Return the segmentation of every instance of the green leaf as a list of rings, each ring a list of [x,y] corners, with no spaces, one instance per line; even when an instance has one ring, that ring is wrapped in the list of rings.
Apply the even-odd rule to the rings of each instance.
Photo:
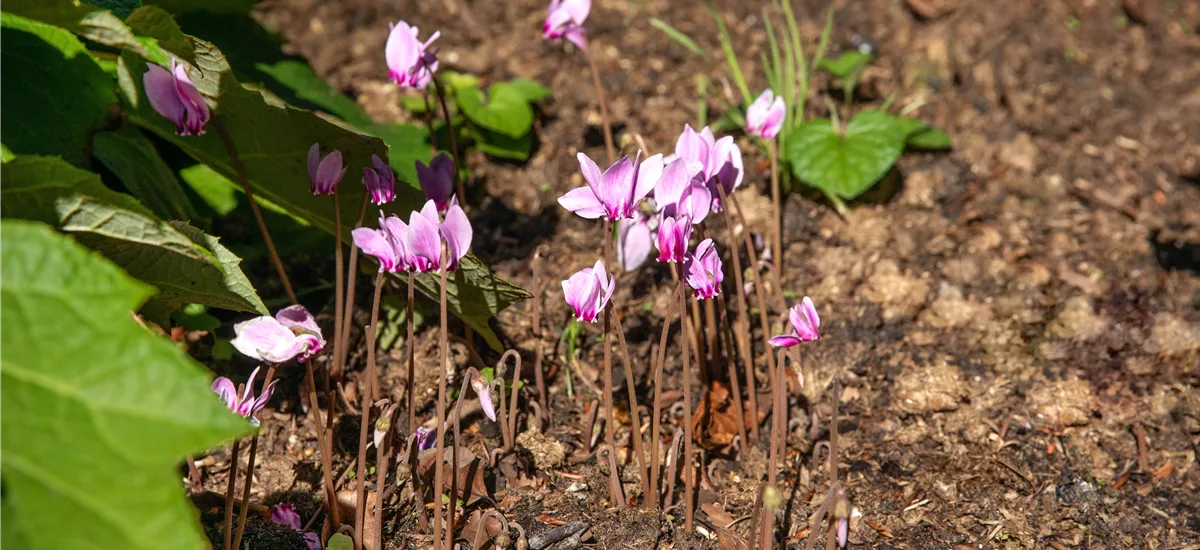
[[[96,174],[75,168],[54,157],[19,157],[0,166],[0,178],[5,182],[0,191],[0,216],[44,222],[55,226],[119,265],[132,276],[155,286],[160,290],[154,302],[177,306],[189,303],[201,303],[225,309],[266,314],[266,309],[238,267],[239,260],[209,237],[182,222],[172,226],[160,220],[131,197],[111,190],[103,185]]]
[[[506,135],[483,128],[471,128],[470,132],[475,141],[475,145],[487,155],[515,160],[522,162],[527,161],[532,153],[534,142],[534,137],[532,131],[518,138],[513,138]]]
[[[79,548],[135,550],[161,549],[198,550],[209,547],[192,508],[182,490],[176,465],[188,454],[199,453],[250,430],[247,421],[229,412],[208,388],[213,376],[169,341],[140,328],[130,315],[153,289],[128,277],[115,265],[41,224],[6,220],[0,223],[0,315],[3,319],[2,343],[0,421],[4,492],[4,543],[32,550]]]
[[[131,31],[138,36],[153,39],[158,46],[168,52],[191,63],[194,58],[194,53],[191,43],[170,14],[157,6],[144,6],[135,10],[126,18],[125,23]],[[162,59],[154,59],[159,63],[168,64]]]
[[[137,128],[126,126],[117,131],[97,133],[93,141],[93,155],[118,177],[129,191],[144,205],[160,218],[170,220],[192,220],[200,218],[174,173],[161,158],[151,142]]]
[[[201,304],[188,304],[182,309],[171,314],[171,320],[175,326],[181,326],[187,330],[200,331],[213,331],[220,327],[221,323],[219,319],[207,313],[207,307]]]
[[[227,216],[238,207],[237,186],[204,164],[196,164],[180,170],[179,175],[203,201],[207,204],[220,216]],[[265,207],[265,203],[260,203]]]
[[[58,155],[72,164],[81,165],[86,162],[91,134],[105,123],[116,97],[113,81],[91,57],[78,39],[66,30],[3,12],[0,16],[0,41],[5,45],[0,51],[0,79],[6,83],[0,102],[0,130],[8,147],[17,154],[37,154]]]
[[[0,143],[0,162],[7,162],[13,159],[16,155],[4,144]]]
[[[338,533],[330,537],[326,550],[352,550],[353,546],[353,541],[349,536]]]
[[[307,152],[313,143],[341,151],[347,170],[338,192],[343,226],[348,226],[354,220],[365,191],[358,181],[372,154],[387,157],[388,153],[380,139],[358,134],[331,123],[311,113],[268,100],[263,94],[242,87],[234,78],[222,55],[210,44],[193,38],[199,76],[193,81],[204,95],[219,98],[208,133],[202,136],[177,136],[174,125],[150,109],[142,90],[135,88],[137,97],[128,97],[130,120],[176,145],[193,158],[234,182],[238,177],[215,125],[222,125],[241,161],[247,178],[257,197],[270,201],[289,213],[328,233],[334,233],[334,211],[331,198],[310,194],[307,172]],[[518,300],[530,296],[524,290],[496,277],[473,256],[467,256],[448,289],[448,308],[487,339],[490,345],[499,347],[498,340],[486,323],[489,318]],[[387,213],[396,213],[404,217],[425,201],[420,191],[410,186],[398,186],[398,200],[382,208]],[[125,52],[121,60],[126,78],[140,85],[140,79],[131,78],[145,71],[145,62]],[[436,300],[439,294],[435,276],[425,275],[418,286],[424,294]],[[345,227],[341,235],[344,242],[350,243],[350,231]]]
[[[649,22],[653,27],[663,32],[670,38],[690,51],[702,57],[708,57],[707,52],[698,45],[691,37],[660,19],[656,17],[650,17]]]
[[[551,95],[552,91],[551,89],[529,78],[520,77],[498,85],[504,85],[512,88],[518,92],[527,102],[533,103]]]
[[[258,0],[146,0],[143,4],[157,6],[176,16],[189,13],[198,12],[239,14],[248,13]]]
[[[812,186],[842,198],[851,199],[866,191],[888,171],[902,152],[907,136],[903,127],[890,115],[884,112],[872,110],[859,113],[847,125],[844,135],[840,135],[828,119],[811,120],[795,127],[789,137],[785,154],[795,176]]]
[[[849,50],[836,58],[824,59],[820,60],[818,67],[828,72],[840,80],[844,80],[850,78],[867,65],[874,58],[871,55],[862,53],[857,50]]]
[[[514,138],[518,138],[529,132],[532,127],[534,114],[531,106],[520,88],[509,83],[496,83],[489,87],[487,98],[479,88],[469,87],[456,90],[456,97],[458,105],[467,118],[479,125]]]
[[[947,150],[951,148],[952,144],[950,136],[943,132],[931,127],[925,129],[909,135],[906,144],[909,148],[923,150]]]

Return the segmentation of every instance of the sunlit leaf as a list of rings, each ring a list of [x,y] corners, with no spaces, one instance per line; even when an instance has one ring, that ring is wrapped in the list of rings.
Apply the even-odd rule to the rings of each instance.
[[[908,135],[896,118],[882,111],[864,111],[855,116],[845,128],[844,134],[839,132],[828,119],[811,120],[795,127],[789,137],[785,154],[795,176],[810,185],[847,200],[856,197],[871,187],[891,168],[903,150]]]

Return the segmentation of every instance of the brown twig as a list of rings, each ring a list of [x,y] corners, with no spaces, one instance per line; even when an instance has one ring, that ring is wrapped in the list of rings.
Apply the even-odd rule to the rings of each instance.
[[[386,272],[380,271],[376,277],[371,314],[371,322],[366,331],[367,341],[367,370],[361,390],[360,412],[361,416],[357,462],[357,475],[354,546],[356,550],[361,550],[365,542],[363,539],[367,505],[365,483],[367,475],[366,467],[367,457],[366,451],[369,431],[371,407],[374,400],[372,396],[375,392],[374,388],[377,383],[377,370],[375,354],[378,314]],[[382,504],[377,502],[377,506]]]
[[[665,351],[670,326],[677,312],[682,296],[683,289],[682,282],[677,278],[668,310],[664,319],[657,356],[655,361],[653,378],[653,397],[651,423],[651,457],[650,467],[651,491],[649,495],[651,508],[657,508],[660,489],[659,473],[660,469],[659,460],[662,376],[665,359]]]
[[[733,218],[730,214],[730,208],[726,207],[723,211],[727,230],[727,238],[730,249],[730,255],[734,265],[734,270],[738,311],[737,319],[736,344],[739,352],[742,356],[747,392],[753,416],[751,432],[754,441],[750,442],[743,439],[743,446],[751,445],[759,439],[756,378],[754,373],[753,350],[749,340],[752,333],[748,317],[741,264],[738,249]],[[723,202],[727,202],[723,186],[718,185]]]
[[[741,389],[734,359],[731,355],[723,361],[727,367],[727,375],[729,379],[735,408],[735,418],[738,425],[738,435],[743,447],[751,444],[747,439],[744,404],[741,395]],[[723,329],[727,348],[730,354],[734,353],[731,331],[728,320],[726,301],[723,294],[718,294],[718,301],[720,312],[720,323],[717,328]],[[752,411],[755,416],[755,424],[757,424],[757,408]]]
[[[543,259],[540,251],[535,251],[532,266],[534,295],[532,299],[532,330],[535,343],[534,373],[539,405],[542,410],[547,410],[547,397],[544,379],[544,375],[542,371],[543,349],[541,322],[541,300]]]
[[[329,375],[335,380],[340,380],[344,375],[342,362],[344,357],[343,349],[345,345],[343,338],[343,319],[344,282],[342,240],[341,213],[337,189],[335,186],[332,195],[335,223],[335,308],[333,356],[333,365]]]
[[[694,468],[692,458],[693,433],[691,418],[693,413],[692,409],[691,380],[689,351],[686,338],[681,338],[682,350],[682,380],[685,406],[684,431],[685,435],[683,461],[685,480],[685,530],[689,533],[694,532]],[[680,300],[686,300],[686,293],[684,293]]]
[[[345,298],[345,311],[342,317],[341,339],[342,344],[337,361],[344,369],[349,352],[349,345],[355,305],[355,291],[357,276],[358,257],[359,247],[350,245],[350,253],[347,268],[347,274]],[[365,209],[368,202],[369,193],[364,193],[353,229],[361,228],[365,213]],[[373,399],[378,399],[378,396],[372,396]]]
[[[373,526],[374,538],[372,542],[372,550],[382,550],[382,511],[385,496],[384,491],[394,446],[392,442],[394,431],[392,424],[394,421],[395,405],[384,407],[384,412],[378,422],[384,423],[386,428],[384,437],[377,447],[377,474],[376,493],[377,497],[374,511]]]
[[[642,507],[650,492],[649,477],[646,467],[645,449],[642,442],[640,413],[636,393],[636,385],[634,379],[633,366],[631,362],[623,326],[618,315],[613,316],[616,323],[616,331],[624,365],[631,420],[631,437],[638,467],[639,476],[642,486]]]
[[[610,302],[604,309],[603,368],[603,397],[606,415],[605,440],[608,447],[615,450],[615,437],[616,425],[614,411],[613,384],[611,362],[611,320],[613,307]],[[613,222],[607,220],[602,226],[604,230],[604,264],[607,271],[611,265],[612,251]],[[614,469],[610,474],[609,480],[610,498],[613,503],[619,503],[623,506],[624,500],[619,479],[619,473]],[[611,276],[605,273],[604,277]]]

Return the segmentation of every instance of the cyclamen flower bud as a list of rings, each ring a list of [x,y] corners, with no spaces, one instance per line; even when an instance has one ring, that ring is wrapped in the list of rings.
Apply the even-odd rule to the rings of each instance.
[[[367,189],[373,204],[380,205],[388,203],[395,199],[396,178],[390,167],[375,154],[371,156],[372,167],[362,169],[364,173],[362,180]]]
[[[347,169],[343,166],[341,151],[335,150],[321,158],[319,144],[315,143],[310,148],[307,161],[312,193],[316,195],[330,195],[334,193],[337,185]]]
[[[786,106],[782,97],[775,95],[771,89],[767,89],[748,107],[746,117],[746,133],[768,140],[774,139],[780,131],[786,116]]]
[[[429,46],[440,36],[440,32],[435,32],[423,43],[418,40],[418,29],[402,21],[392,25],[385,48],[385,54],[390,79],[403,88],[422,90],[427,87],[438,67],[436,53],[429,51]]]
[[[450,157],[443,153],[432,159],[428,167],[420,161],[416,161],[416,170],[420,187],[428,200],[433,200],[439,213],[446,212],[451,203],[455,201],[453,182],[454,163]]]
[[[675,217],[660,215],[659,227],[656,242],[659,253],[656,261],[669,263],[684,262],[692,230],[692,222],[687,216]]]
[[[819,339],[820,319],[813,302],[809,297],[805,296],[800,304],[795,305],[789,312],[791,331],[787,334],[772,337],[769,341],[774,346],[787,348],[802,343]]]
[[[204,128],[210,117],[210,110],[203,97],[191,81],[183,65],[172,59],[170,72],[157,64],[149,63],[143,77],[143,83],[148,100],[152,108],[161,115],[170,120],[176,125],[178,136],[199,136],[205,133]]]
[[[230,411],[250,420],[252,426],[259,427],[259,421],[255,416],[269,401],[273,393],[274,388],[279,380],[273,380],[268,386],[264,388],[261,394],[256,398],[253,391],[253,384],[259,368],[254,368],[243,390],[242,396],[238,397],[236,387],[232,381],[225,377],[218,377],[211,386],[212,390],[217,393]]]
[[[565,38],[583,50],[587,50],[586,31],[582,26],[589,14],[591,5],[591,0],[551,0],[543,28],[543,38],[551,40]]]
[[[562,281],[562,285],[566,302],[573,308],[575,317],[581,321],[590,322],[595,322],[599,314],[607,305],[615,289],[615,280],[606,270],[602,261],[597,261],[593,267],[582,269],[571,276],[568,280]]]
[[[723,266],[712,239],[706,239],[697,246],[694,254],[688,256],[684,265],[687,283],[694,291],[694,296],[699,299],[713,298],[719,294],[721,285],[723,281]]]

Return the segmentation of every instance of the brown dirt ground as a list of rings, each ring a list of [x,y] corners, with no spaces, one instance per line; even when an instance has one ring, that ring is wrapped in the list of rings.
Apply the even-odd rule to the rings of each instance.
[[[862,84],[863,103],[926,101],[915,114],[954,136],[949,154],[905,154],[890,188],[839,217],[828,205],[794,193],[785,205],[786,289],[813,297],[824,317],[823,339],[802,348],[807,387],[793,396],[786,480],[796,487],[788,504],[787,537],[793,547],[804,544],[802,527],[828,485],[828,473],[807,463],[815,441],[824,440],[829,409],[832,373],[842,373],[840,472],[855,510],[849,541],[856,548],[1197,548],[1200,543],[1200,91],[1200,2],[1115,0],[915,2],[955,7],[952,13],[925,20],[897,0],[837,1],[833,49],[843,49],[855,33],[876,43],[879,57]],[[290,50],[381,119],[404,119],[381,56],[389,21],[405,19],[426,31],[439,28],[442,66],[496,81],[522,75],[550,85],[555,94],[540,105],[537,153],[524,165],[468,154],[470,211],[476,225],[475,252],[503,276],[531,289],[530,261],[536,249],[545,251],[550,284],[535,293],[544,305],[552,420],[546,432],[568,450],[567,464],[547,469],[523,461],[524,486],[491,477],[492,498],[531,535],[548,529],[552,520],[586,520],[595,547],[719,547],[651,514],[610,507],[603,472],[582,450],[582,412],[591,395],[567,397],[556,336],[568,319],[556,281],[598,257],[594,227],[558,208],[554,198],[581,183],[573,153],[604,156],[589,73],[579,53],[540,40],[542,1],[472,2],[473,24],[463,17],[462,2],[271,0],[260,7],[261,19],[284,33]],[[621,147],[631,153],[638,133],[653,152],[668,150],[685,123],[696,122],[696,75],[724,81],[714,27],[702,4],[655,1],[597,3],[588,24]],[[318,469],[311,426],[290,401],[265,415],[257,487],[262,502],[293,501],[306,519],[317,510]],[[671,284],[663,271],[649,267],[621,278],[619,294],[643,404],[648,402],[647,370]],[[704,495],[735,519],[749,514],[764,465],[713,452]],[[723,2],[717,7],[733,33],[753,90],[764,86],[756,61],[766,45],[758,3]],[[529,302],[498,316],[496,330],[532,364]],[[434,330],[420,336],[418,390],[425,420],[432,414]],[[600,363],[599,329],[588,326],[574,384],[585,395]],[[761,156],[743,141],[748,170],[741,201],[761,205],[768,176]],[[387,514],[386,548],[426,547],[410,516]],[[647,24],[650,16],[662,17],[717,55],[698,59]],[[825,2],[796,1],[808,52],[819,36]],[[716,530],[722,513],[698,511],[699,524],[722,534],[721,548],[736,548],[731,535],[747,538],[751,521]],[[486,421],[467,424],[464,443],[479,451],[500,441],[497,429]],[[358,420],[350,414],[340,421],[339,473],[353,456]],[[397,399],[403,390],[402,352],[393,351],[384,373],[384,390]],[[229,459],[218,453],[206,471],[208,488],[223,492]],[[810,96],[809,116],[824,116],[823,79]],[[668,391],[680,388],[679,366],[672,354],[665,378]],[[750,206],[754,230],[766,230],[766,217]],[[288,375],[282,393],[294,396],[299,377]],[[765,359],[758,361],[760,391],[767,381]]]

